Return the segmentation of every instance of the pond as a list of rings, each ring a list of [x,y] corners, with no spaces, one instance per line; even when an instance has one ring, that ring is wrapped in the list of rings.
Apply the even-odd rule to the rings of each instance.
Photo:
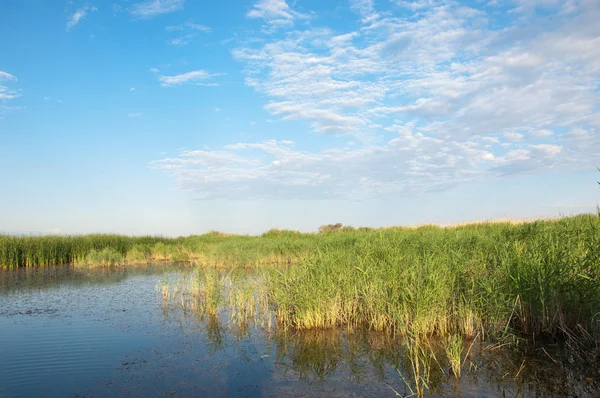
[[[158,287],[168,281],[184,278],[192,272],[189,268],[157,265],[143,268],[79,269],[69,266],[0,270],[0,397],[38,396],[49,397],[82,396],[333,396],[411,396],[409,365],[401,342],[389,335],[359,330],[322,330],[306,332],[281,331],[271,322],[235,322],[227,311],[203,315],[178,303],[176,299],[165,300]],[[497,348],[473,343],[461,380],[457,380],[441,361],[432,369],[428,394],[440,396],[599,396],[599,366],[587,362],[564,347],[555,346],[518,351],[504,347]]]

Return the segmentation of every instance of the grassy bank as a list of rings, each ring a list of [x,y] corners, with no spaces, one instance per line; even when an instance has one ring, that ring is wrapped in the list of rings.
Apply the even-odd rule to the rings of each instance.
[[[0,235],[0,266],[6,268],[44,266],[62,264],[84,263],[100,265],[105,265],[108,260],[117,260],[121,263],[128,255],[135,254],[139,249],[147,250],[161,244],[169,243],[173,240],[157,237],[129,237],[117,235],[98,234],[79,236],[16,236]]]
[[[216,232],[193,236],[176,238],[153,237],[149,236],[135,237],[102,234],[78,236],[16,236],[0,235],[0,267],[7,268],[30,267],[64,264],[70,264],[90,266],[111,266],[170,262],[199,264],[220,267],[251,267],[278,264],[291,264],[314,256],[321,245],[328,245],[344,239],[345,237],[330,235],[303,234],[293,231],[272,230],[260,236],[228,235]]]
[[[600,327],[600,223],[598,215],[589,214],[548,221],[539,221],[517,225],[506,223],[483,223],[450,228],[428,226],[417,228],[355,229],[348,228],[315,234],[273,230],[259,236],[243,236],[214,233],[181,238],[131,237],[112,235],[96,235],[65,237],[0,237],[0,263],[5,267],[36,266],[65,263],[94,266],[164,262],[184,262],[219,267],[257,267],[263,270],[270,302],[281,325],[297,329],[327,328],[341,326],[366,326],[375,330],[390,330],[404,335],[425,336],[454,336],[469,339],[480,333],[501,334],[512,329],[529,336],[590,335],[595,340]]]
[[[193,237],[183,241],[182,247],[209,259],[208,264],[231,265],[248,263],[261,266],[270,302],[280,325],[297,329],[331,328],[340,326],[367,327],[376,330],[388,330],[421,338],[429,336],[450,336],[448,352],[456,352],[459,339],[470,339],[478,335],[502,335],[514,331],[527,336],[554,338],[558,336],[587,337],[596,342],[600,326],[600,220],[598,215],[583,215],[550,221],[540,221],[515,225],[504,223],[466,225],[456,228],[425,227],[414,229],[349,230],[319,234],[304,235],[285,232],[271,232],[260,237]],[[204,241],[204,250],[194,251],[192,243],[201,245]]]
[[[551,336],[582,327],[589,331],[597,329],[600,313],[600,224],[597,214],[520,225],[486,224],[447,229],[431,227],[412,230],[392,229],[363,233],[347,233],[345,241],[336,246],[323,247],[315,258],[299,266],[273,271],[270,277],[273,300],[279,310],[278,318],[284,323],[299,329],[322,328],[350,324],[364,324],[375,330],[392,329],[404,334],[409,331],[422,335],[444,335],[456,333],[469,338],[480,332],[501,333],[507,328],[515,328],[526,334]]]

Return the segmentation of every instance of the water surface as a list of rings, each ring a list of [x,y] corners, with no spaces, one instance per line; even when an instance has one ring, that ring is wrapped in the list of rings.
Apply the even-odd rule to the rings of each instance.
[[[283,333],[275,328],[232,322],[225,312],[215,316],[203,316],[184,310],[175,302],[165,303],[156,288],[162,281],[175,279],[191,271],[181,267],[171,266],[102,270],[83,270],[63,266],[10,271],[0,270],[0,397],[128,396],[395,396],[394,390],[410,396],[410,391],[403,380],[411,381],[407,361],[400,341],[381,333],[339,330]],[[432,373],[430,388],[436,396],[598,396],[598,366],[581,360],[558,347],[521,353],[507,349],[485,350],[483,345],[476,345],[460,382],[448,373],[441,357],[438,369]]]

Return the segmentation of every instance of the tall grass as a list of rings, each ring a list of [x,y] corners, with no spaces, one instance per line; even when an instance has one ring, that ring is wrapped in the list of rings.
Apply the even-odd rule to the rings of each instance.
[[[315,255],[317,246],[337,241],[339,237],[310,234],[303,234],[293,231],[272,230],[260,236],[229,235],[214,233],[176,238],[152,237],[134,237],[101,234],[80,236],[37,236],[31,237],[0,235],[0,267],[11,268],[54,265],[61,264],[82,264],[93,265],[93,253],[107,249],[120,254],[123,258],[122,264],[145,264],[153,262],[168,262],[189,263],[225,267],[254,267],[277,264],[290,264],[305,260]],[[104,265],[103,260],[95,265]]]
[[[373,330],[401,338],[405,347],[406,371],[405,383],[415,396],[423,396],[432,385],[432,375],[449,368],[456,379],[460,378],[475,340],[507,341],[514,338],[563,340],[598,357],[600,344],[600,215],[587,214],[555,220],[519,224],[501,223],[474,224],[451,228],[429,226],[418,228],[358,229],[341,228],[312,234],[273,230],[258,237],[225,235],[215,233],[161,241],[144,245],[135,241],[122,254],[125,264],[128,257],[146,261],[185,261],[204,265],[185,288],[162,288],[163,297],[180,301],[181,291],[191,297],[191,304],[181,303],[213,319],[219,319],[225,306],[233,324],[245,325],[252,317],[269,326],[274,318],[278,331],[301,333],[330,329]],[[258,270],[247,277],[236,267],[253,267]],[[328,363],[323,363],[322,373],[327,373]]]
[[[56,265],[83,262],[90,254],[100,252],[107,249],[125,256],[131,251],[142,246],[153,246],[160,242],[169,242],[173,240],[157,237],[130,237],[106,234],[95,234],[80,236],[18,236],[0,235],[0,266],[7,268]]]
[[[317,256],[301,265],[274,270],[271,275],[272,295],[281,323],[299,329],[319,328],[346,325],[365,325],[375,330],[391,329],[401,334],[415,333],[424,336],[459,334],[469,339],[479,332],[498,335],[512,330],[532,336],[554,337],[581,327],[595,336],[600,328],[600,223],[597,215],[584,215],[553,221],[540,221],[521,225],[487,224],[448,229],[430,227],[414,230],[401,229],[346,233],[347,244],[320,248]]]
[[[423,348],[432,338],[441,343],[453,374],[458,378],[465,363],[465,347],[471,347],[474,338],[503,339],[514,336],[538,339],[574,339],[579,346],[594,349],[600,344],[600,218],[596,215],[583,215],[548,221],[539,221],[517,225],[506,223],[475,224],[454,228],[426,227],[415,229],[343,230],[311,235],[277,231],[272,231],[260,237],[245,237],[209,235],[180,240],[183,247],[210,260],[207,265],[251,265],[260,267],[262,282],[251,286],[241,279],[229,279],[231,295],[228,301],[236,303],[237,313],[253,313],[251,300],[258,297],[265,302],[260,308],[269,308],[280,329],[304,330],[342,327],[385,331],[403,337],[412,356],[414,387],[421,391],[432,363]],[[217,291],[214,279],[209,285],[206,273],[199,282],[211,291]],[[214,314],[216,305],[207,305]]]
[[[260,236],[244,236],[215,233],[180,238],[132,237],[109,235],[20,237],[0,236],[0,265],[8,268],[70,263],[93,265],[111,265],[158,262],[183,262],[215,267],[257,267],[264,272],[263,294],[281,327],[300,329],[343,327],[362,327],[422,338],[453,335],[469,341],[477,334],[501,336],[515,332],[534,337],[586,336],[600,342],[600,216],[588,214],[548,221],[538,221],[516,225],[508,223],[483,223],[450,228],[437,227],[370,229],[341,228],[317,234],[302,234],[294,231],[272,230]],[[205,272],[200,283],[207,298],[217,291],[211,274]],[[248,289],[236,292],[238,304],[251,295]],[[212,307],[224,300],[215,297],[205,305]]]

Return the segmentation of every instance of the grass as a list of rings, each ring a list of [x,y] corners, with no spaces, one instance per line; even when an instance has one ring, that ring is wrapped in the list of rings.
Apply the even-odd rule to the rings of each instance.
[[[587,214],[554,220],[536,221],[519,224],[503,223],[481,223],[448,228],[438,227],[367,229],[337,228],[317,234],[302,234],[294,231],[272,230],[260,236],[227,235],[216,232],[183,238],[131,237],[108,235],[20,237],[0,236],[0,265],[9,268],[71,263],[90,266],[111,266],[160,262],[179,262],[205,265],[205,271],[198,275],[199,294],[206,299],[202,306],[213,312],[226,301],[218,292],[217,285],[222,282],[208,269],[249,267],[261,269],[262,307],[270,307],[280,327],[299,330],[339,327],[363,327],[405,336],[414,334],[416,342],[426,338],[451,336],[469,341],[476,335],[499,337],[510,333],[535,338],[583,338],[598,343],[600,339],[600,216]],[[232,299],[245,314],[252,311],[245,303],[258,286],[238,287]]]
[[[277,264],[288,264],[297,263],[313,256],[320,244],[339,241],[339,236],[321,236],[314,234],[303,234],[293,231],[272,230],[260,236],[227,235],[214,232],[202,235],[176,238],[170,238],[146,236],[136,237],[102,234],[78,236],[18,236],[0,235],[0,268],[10,268],[45,266],[61,264],[81,264],[103,266],[107,264],[93,253],[108,249],[120,254],[124,265],[158,263],[187,263],[207,265],[218,267],[256,267]],[[94,263],[95,258],[100,261]]]
[[[172,240],[159,237],[130,237],[106,234],[95,234],[80,236],[18,236],[0,235],[0,267],[9,268],[43,266],[62,264],[83,263],[90,265],[104,265],[104,261],[95,255],[100,252],[106,249],[125,257],[130,253],[134,253],[147,247],[153,247],[161,242],[171,242]],[[99,264],[93,264],[94,257],[100,259]]]
[[[254,324],[284,332],[303,333],[327,329],[372,330],[401,338],[406,349],[405,383],[414,396],[422,396],[432,384],[431,375],[441,370],[459,379],[463,373],[473,342],[478,339],[499,344],[510,341],[563,340],[570,346],[599,357],[600,337],[600,215],[586,214],[561,219],[514,223],[481,223],[451,227],[426,226],[415,228],[356,229],[346,227],[323,229],[322,233],[302,234],[294,231],[272,230],[260,236],[245,236],[214,233],[178,238],[146,237],[127,237],[112,235],[29,237],[0,236],[0,263],[4,268],[30,267],[71,263],[82,266],[112,266],[177,262],[202,265],[190,280],[174,284],[163,282],[157,287],[165,302],[176,303],[185,309],[205,315],[207,319],[218,319],[226,309],[231,323],[238,325]],[[328,365],[324,362],[322,371],[326,374]],[[255,269],[250,274],[240,268]]]
[[[444,344],[444,348],[450,367],[452,373],[456,378],[460,378],[463,362],[463,337],[459,334],[452,334],[447,336]]]

